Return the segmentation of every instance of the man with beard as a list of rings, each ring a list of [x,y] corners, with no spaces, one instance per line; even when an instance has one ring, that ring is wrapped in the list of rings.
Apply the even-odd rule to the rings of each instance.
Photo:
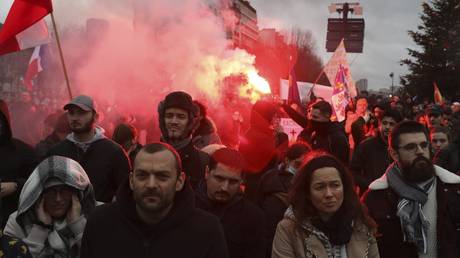
[[[190,95],[181,91],[176,91],[167,95],[164,100],[160,102],[158,106],[159,124],[162,134],[161,141],[170,144],[179,154],[181,158],[184,171],[189,178],[193,188],[196,188],[198,182],[204,178],[205,169],[209,161],[209,156],[203,152],[196,149],[192,141],[192,135],[199,125],[199,108],[193,101]]]
[[[389,139],[389,151],[395,162],[389,166],[385,175],[371,183],[363,199],[368,207],[370,214],[375,220],[379,226],[379,232],[377,236],[380,257],[385,258],[440,257],[447,258],[460,257],[460,236],[457,229],[460,222],[460,177],[431,163],[431,151],[428,134],[424,126],[414,121],[404,121],[394,127]]]
[[[264,214],[260,209],[245,198],[241,191],[243,160],[239,152],[229,148],[222,148],[215,151],[210,158],[209,170],[206,174],[206,178],[200,184],[196,192],[196,199],[197,207],[206,211],[218,217],[224,229],[230,258],[265,258],[266,246],[264,239]]]
[[[228,257],[227,249],[222,228],[217,218],[195,207],[194,195],[182,169],[179,154],[170,146],[163,143],[153,143],[143,147],[135,158],[134,169],[129,175],[129,179],[124,182],[117,193],[117,197],[115,202],[98,207],[92,214],[87,223],[83,237],[81,258],[100,257],[160,257],[181,258],[185,257],[196,258],[224,258]]]
[[[352,159],[350,163],[350,169],[353,174],[356,185],[358,186],[361,194],[363,194],[367,189],[370,183],[384,174],[386,169],[393,162],[388,151],[388,137],[395,125],[401,121],[402,117],[399,112],[388,108],[384,112],[382,117],[378,124],[379,130],[377,136],[372,137],[365,140],[359,145],[357,147],[353,153]]]
[[[299,135],[300,139],[306,140],[311,145],[314,150],[323,150],[329,152],[345,164],[348,164],[349,158],[349,144],[343,126],[337,122],[332,122],[330,118],[332,114],[332,107],[327,101],[319,101],[312,106],[312,108],[307,128]],[[310,133],[311,131],[311,135],[307,135]]]
[[[72,133],[68,134],[66,139],[56,145],[48,152],[48,156],[57,155],[67,157],[77,161],[84,169],[87,173],[94,188],[96,200],[102,202],[108,202],[112,201],[118,187],[127,176],[130,170],[130,163],[122,147],[106,137],[103,128],[96,126],[96,122],[98,115],[95,108],[93,100],[89,97],[84,95],[80,95],[64,106]]]

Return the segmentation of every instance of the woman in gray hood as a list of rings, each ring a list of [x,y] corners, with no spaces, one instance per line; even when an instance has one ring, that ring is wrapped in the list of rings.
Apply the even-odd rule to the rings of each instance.
[[[76,161],[65,157],[57,156],[52,156],[40,162],[26,182],[20,194],[18,210],[11,215],[4,230],[4,234],[22,239],[27,245],[33,257],[79,257],[81,240],[86,223],[86,218],[96,205],[93,188],[85,171]]]

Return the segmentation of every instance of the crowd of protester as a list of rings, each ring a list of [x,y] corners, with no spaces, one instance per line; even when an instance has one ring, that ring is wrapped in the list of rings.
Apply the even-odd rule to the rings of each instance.
[[[2,230],[0,234],[0,257],[159,257],[258,258],[317,257],[332,258],[361,257],[460,257],[460,103],[455,101],[438,105],[406,96],[385,98],[363,94],[348,103],[345,121],[337,122],[330,102],[313,97],[304,108],[273,100],[260,100],[249,108],[241,108],[219,113],[201,101],[195,100],[186,92],[170,92],[157,104],[156,121],[121,115],[112,109],[110,114],[89,96],[81,95],[62,106],[62,110],[38,116],[26,95],[10,111],[7,103],[0,99],[0,197]],[[282,117],[290,118],[303,128],[297,139],[290,140],[279,123]],[[39,134],[30,127],[42,117],[42,129]]]

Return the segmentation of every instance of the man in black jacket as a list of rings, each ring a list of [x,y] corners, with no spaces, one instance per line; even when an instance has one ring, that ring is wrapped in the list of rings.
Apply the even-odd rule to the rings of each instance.
[[[310,144],[314,150],[323,150],[329,152],[345,164],[348,164],[349,158],[349,146],[348,139],[345,133],[343,126],[337,122],[333,122],[329,119],[332,115],[332,107],[327,101],[320,101],[314,104],[313,104],[307,127],[302,132],[299,136],[300,139],[310,143]]]
[[[217,218],[195,207],[195,202],[193,193],[182,170],[180,158],[176,151],[169,145],[162,143],[154,143],[144,146],[135,158],[134,171],[129,175],[129,179],[122,185],[117,193],[116,202],[98,207],[92,214],[89,219],[83,236],[81,254],[81,258],[118,257],[133,257],[204,258],[227,258],[228,254],[222,229]]]
[[[193,101],[190,95],[181,91],[176,91],[167,95],[164,100],[160,102],[158,106],[159,124],[162,134],[161,141],[165,142],[174,147],[181,157],[183,170],[189,179],[192,186],[195,190],[200,180],[204,178],[206,167],[209,161],[209,156],[205,153],[196,149],[192,141],[192,135],[199,125],[199,108]]]
[[[243,160],[238,151],[227,148],[222,148],[213,153],[210,160],[209,171],[206,175],[206,179],[200,185],[197,191],[196,202],[198,207],[217,216],[220,220],[223,226],[229,251],[230,258],[261,258],[265,257],[266,247],[264,236],[264,214],[259,208],[243,197],[240,188],[242,181]]]
[[[360,194],[364,193],[367,189],[370,183],[384,174],[389,165],[393,162],[388,152],[388,137],[394,126],[402,120],[402,117],[398,111],[390,109],[386,109],[382,118],[379,122],[379,130],[378,135],[364,140],[355,150],[350,164],[350,168],[353,174],[356,185],[360,188]]]
[[[23,186],[23,185],[33,170],[37,162],[35,154],[32,148],[25,143],[13,137],[10,121],[10,116],[7,104],[2,100],[0,100],[0,190],[0,201],[1,211],[0,216],[2,229],[6,223],[10,214],[17,209],[19,195]]]
[[[368,190],[362,198],[369,210],[369,213],[379,226],[377,236],[377,241],[381,258],[407,258],[430,257],[456,258],[460,257],[460,234],[457,229],[460,222],[460,177],[440,167],[432,165],[428,133],[424,126],[414,121],[404,121],[395,126],[389,138],[390,154],[395,162],[389,166],[385,175],[371,183]]]
[[[130,168],[130,164],[126,154],[120,146],[105,136],[103,128],[95,126],[97,115],[93,100],[89,96],[80,95],[64,106],[64,110],[67,110],[67,117],[72,133],[67,136],[65,140],[56,145],[49,151],[47,156],[58,155],[70,158],[80,163],[87,173],[94,188],[96,200],[103,202],[108,202],[112,201],[116,191],[125,178],[127,178]]]

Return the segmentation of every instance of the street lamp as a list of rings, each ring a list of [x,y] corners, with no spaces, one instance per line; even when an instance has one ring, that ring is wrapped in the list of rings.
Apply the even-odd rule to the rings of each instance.
[[[393,96],[394,92],[394,74],[392,71],[389,75],[391,79],[391,93]]]

